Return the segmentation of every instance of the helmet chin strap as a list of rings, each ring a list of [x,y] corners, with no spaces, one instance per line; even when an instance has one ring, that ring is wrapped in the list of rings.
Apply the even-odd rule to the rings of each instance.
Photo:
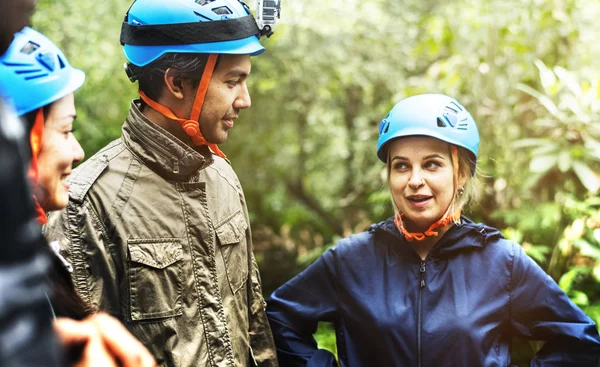
[[[436,229],[442,228],[453,222],[457,221],[460,218],[461,212],[460,208],[454,213],[450,213],[450,204],[442,217],[431,225],[428,229],[423,232],[409,232],[405,227],[403,221],[404,215],[397,212],[394,218],[394,223],[398,229],[405,237],[408,242],[418,241],[422,241],[429,237],[439,236],[439,233]],[[458,159],[458,152],[456,147],[452,144],[451,149],[454,171],[453,186],[454,190],[458,185],[458,176],[459,172]],[[454,191],[452,201],[456,198],[456,191]]]
[[[200,130],[199,119],[203,104],[218,57],[218,54],[210,54],[203,72],[196,94],[189,119],[178,118],[169,108],[151,99],[140,90],[139,92],[140,96],[145,103],[153,109],[167,118],[177,121],[181,124],[183,129],[187,135],[191,137],[193,143],[198,146],[205,145],[209,147],[215,154],[226,159],[226,155],[219,149],[217,144],[210,143],[205,139]]]

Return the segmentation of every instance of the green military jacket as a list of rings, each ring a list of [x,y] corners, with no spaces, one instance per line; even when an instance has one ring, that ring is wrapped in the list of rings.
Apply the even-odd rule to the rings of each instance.
[[[70,178],[70,202],[65,210],[51,214],[44,232],[49,241],[59,241],[63,253],[73,266],[72,276],[78,292],[95,310],[103,310],[119,318],[132,333],[153,353],[161,366],[277,366],[275,349],[265,310],[258,269],[252,250],[250,228],[245,199],[239,180],[227,161],[207,151],[200,154],[149,120],[141,113],[139,101],[134,101],[122,130],[122,137],[111,143],[74,170]]]

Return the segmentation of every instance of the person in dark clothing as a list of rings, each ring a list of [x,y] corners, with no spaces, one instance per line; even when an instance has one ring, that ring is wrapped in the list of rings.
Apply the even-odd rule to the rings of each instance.
[[[12,92],[6,98],[15,110],[12,116],[14,131],[29,132],[29,146],[22,135],[19,140],[23,158],[30,152],[31,161],[23,159],[8,167],[9,171],[3,177],[13,179],[15,175],[22,179],[25,166],[29,167],[28,180],[20,181],[22,195],[10,201],[11,207],[3,207],[10,214],[21,214],[18,208],[23,207],[22,218],[27,220],[26,234],[36,239],[36,246],[18,247],[19,243],[7,243],[6,247],[9,252],[23,250],[22,257],[32,256],[35,260],[24,267],[14,267],[14,261],[6,267],[15,271],[3,273],[0,279],[0,286],[7,286],[6,293],[1,293],[0,314],[6,314],[6,323],[11,326],[0,331],[0,344],[9,356],[0,361],[8,366],[59,366],[59,349],[54,339],[51,321],[60,315],[52,324],[59,340],[65,349],[68,365],[139,367],[156,365],[148,351],[114,318],[103,314],[89,316],[89,308],[76,293],[68,272],[70,265],[59,255],[56,246],[48,246],[41,236],[41,228],[32,221],[36,211],[38,224],[44,224],[47,211],[64,209],[68,200],[68,186],[65,182],[72,168],[72,164],[83,159],[83,150],[72,134],[75,115],[73,92],[83,84],[85,73],[71,67],[63,53],[48,39],[33,29],[26,27],[15,35],[9,48],[0,59],[0,86]],[[17,122],[15,114],[25,119],[27,125],[24,130],[21,122]],[[28,317],[11,318],[18,311]],[[7,129],[7,135],[16,133]],[[31,193],[28,184],[33,183]],[[20,290],[29,287],[27,293]],[[50,248],[56,253],[51,255]],[[9,289],[11,285],[18,289]]]
[[[47,315],[47,305],[46,292],[48,288],[45,277],[46,270],[48,266],[48,258],[41,250],[45,243],[32,215],[33,205],[25,173],[26,145],[24,129],[4,100],[0,97],[0,209],[0,231],[2,256],[0,256],[0,366],[58,366],[58,351],[50,319]]]
[[[12,110],[6,97],[7,90],[0,89],[0,209],[0,238],[2,256],[0,256],[0,366],[59,366],[59,357],[56,339],[52,329],[51,321],[44,311],[47,307],[45,273],[48,265],[48,257],[42,254],[41,250],[45,243],[32,215],[33,205],[26,175],[28,156],[27,134],[23,126]],[[35,0],[0,0],[0,57],[5,53],[13,39],[13,34],[28,24],[30,13],[35,5]]]
[[[331,353],[318,349],[313,337],[319,321],[333,322],[336,332],[339,363],[343,366],[510,366],[510,343],[514,336],[546,342],[531,361],[531,366],[597,366],[600,358],[600,338],[594,322],[573,304],[553,280],[516,244],[505,239],[497,229],[473,222],[460,213],[473,194],[479,143],[478,127],[469,112],[455,99],[440,94],[426,94],[411,97],[399,102],[381,122],[377,153],[381,161],[387,163],[388,179],[395,215],[384,222],[373,224],[368,231],[343,239],[304,271],[275,291],[269,299],[267,311],[281,364],[287,366],[333,366],[337,363]]]

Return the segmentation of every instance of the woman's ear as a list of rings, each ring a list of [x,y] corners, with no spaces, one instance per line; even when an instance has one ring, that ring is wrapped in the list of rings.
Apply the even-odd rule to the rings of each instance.
[[[164,74],[164,81],[166,88],[167,92],[177,99],[181,100],[184,99],[184,91],[183,80],[172,68],[168,68]]]

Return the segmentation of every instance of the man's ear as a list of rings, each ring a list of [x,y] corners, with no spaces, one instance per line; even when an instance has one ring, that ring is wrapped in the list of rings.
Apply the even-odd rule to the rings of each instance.
[[[166,87],[166,91],[176,98],[182,100],[184,97],[184,93],[183,80],[172,68],[168,68],[165,73],[163,79],[164,77],[164,82]]]

